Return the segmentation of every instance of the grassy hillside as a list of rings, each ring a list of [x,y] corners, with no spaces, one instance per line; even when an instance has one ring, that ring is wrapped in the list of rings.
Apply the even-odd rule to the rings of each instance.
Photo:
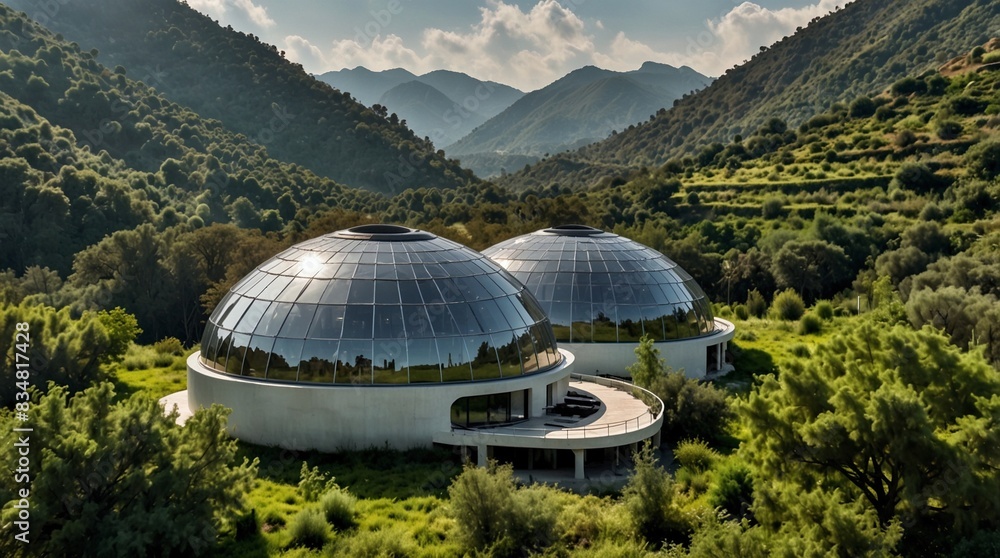
[[[261,43],[257,37],[220,27],[216,22],[175,0],[70,0],[48,7],[26,0],[14,0],[7,3],[43,21],[47,27],[82,45],[83,50],[96,49],[94,55],[111,69],[119,66],[148,82],[172,101],[188,107],[203,117],[216,119],[232,130],[268,148],[273,157],[297,164],[342,183],[379,192],[397,192],[408,187],[426,186],[451,188],[470,180],[471,175],[435,151],[434,147],[385,113],[378,114],[307,74],[301,66],[287,61],[275,47]]]
[[[823,18],[814,19],[808,26],[758,53],[747,62],[728,71],[705,90],[681,99],[669,110],[653,119],[608,139],[569,154],[556,155],[502,181],[515,188],[539,188],[555,183],[573,188],[589,187],[602,177],[618,175],[643,166],[659,166],[674,158],[690,155],[705,144],[731,141],[734,136],[753,132],[771,118],[778,117],[794,127],[837,101],[849,102],[858,96],[878,94],[903,76],[920,74],[989,39],[1000,23],[1000,4],[986,0],[926,0],[906,1],[858,0]]]

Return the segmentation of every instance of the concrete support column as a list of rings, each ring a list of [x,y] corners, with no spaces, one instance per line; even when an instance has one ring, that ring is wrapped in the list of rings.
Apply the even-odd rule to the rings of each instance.
[[[661,444],[661,430],[659,430],[654,434],[653,439],[653,445],[655,448],[659,448]]]
[[[477,447],[478,461],[478,465],[481,467],[488,467],[488,446],[485,444],[479,444]]]
[[[545,414],[544,408],[546,404],[546,391],[543,389],[530,389],[529,392],[528,413],[530,417],[539,417]]]
[[[575,449],[571,451],[573,451],[575,459],[575,479],[584,479],[585,477],[584,469],[585,455],[586,450],[582,449]]]

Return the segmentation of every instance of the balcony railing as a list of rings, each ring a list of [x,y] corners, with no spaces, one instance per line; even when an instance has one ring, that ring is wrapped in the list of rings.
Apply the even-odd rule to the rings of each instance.
[[[563,428],[548,428],[509,426],[502,426],[490,428],[452,428],[453,432],[473,431],[501,436],[514,436],[556,439],[583,439],[625,434],[646,428],[660,421],[665,407],[659,397],[647,390],[621,380],[573,373],[571,379],[577,381],[593,383],[628,393],[646,405],[646,411],[634,417],[607,423],[584,426],[567,426]]]

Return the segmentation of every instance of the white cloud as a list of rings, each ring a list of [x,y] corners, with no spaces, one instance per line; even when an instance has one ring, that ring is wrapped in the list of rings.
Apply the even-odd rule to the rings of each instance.
[[[824,15],[845,0],[817,0],[804,7],[769,10],[751,2],[744,2],[718,18],[705,21],[702,28],[693,30],[679,49],[672,51],[658,50],[621,32],[610,39],[597,40],[594,35],[605,36],[604,25],[599,19],[586,23],[569,8],[570,2],[555,0],[540,0],[528,10],[501,0],[488,0],[488,6],[480,8],[480,20],[464,29],[450,30],[431,27],[423,30],[419,44],[408,44],[398,35],[384,33],[387,23],[372,21],[353,38],[334,41],[329,47],[322,48],[297,35],[285,37],[285,49],[290,59],[303,64],[310,71],[318,73],[361,65],[375,71],[401,67],[418,74],[441,68],[464,72],[482,79],[496,80],[526,90],[542,87],[571,71],[588,64],[619,71],[635,69],[648,60],[679,66],[688,65],[703,73],[716,76],[755,54],[761,45],[769,45],[816,17]],[[217,5],[252,0],[192,0],[192,4]],[[394,17],[405,17],[405,12]]]
[[[321,67],[309,68],[318,72],[362,65],[375,71],[399,67],[418,73],[444,68],[468,73],[481,79],[491,79],[526,89],[538,88],[585,64],[593,63],[594,38],[586,33],[586,23],[556,0],[541,0],[527,12],[517,6],[499,1],[480,9],[480,21],[466,29],[457,31],[429,28],[423,31],[420,44],[416,48],[406,45],[399,36],[365,33],[351,39],[334,41],[331,47],[323,52]],[[306,61],[311,55],[313,45],[306,45],[301,37],[289,36],[284,40],[290,57],[308,67]]]
[[[719,19],[707,21],[704,29],[688,37],[685,51],[667,58],[674,63],[684,63],[696,68],[701,72],[719,76],[727,69],[748,59],[763,46],[768,46],[786,36],[794,34],[796,28],[807,25],[810,20],[827,14],[837,6],[844,4],[843,0],[820,0],[815,3],[799,8],[767,9],[748,1],[738,5]]]
[[[254,4],[252,0],[188,0],[188,3],[191,8],[216,18],[222,18],[229,10],[229,8],[234,8],[256,25],[263,28],[268,28],[273,27],[276,23],[268,14],[266,8]]]
[[[254,23],[264,28],[268,28],[273,26],[277,23],[268,15],[266,8],[254,4],[252,0],[233,0],[236,7],[243,11]]]
[[[325,60],[323,52],[319,48],[312,44],[306,39],[297,35],[286,36],[284,40],[286,55],[288,60],[302,64],[304,67],[311,68],[325,65]]]

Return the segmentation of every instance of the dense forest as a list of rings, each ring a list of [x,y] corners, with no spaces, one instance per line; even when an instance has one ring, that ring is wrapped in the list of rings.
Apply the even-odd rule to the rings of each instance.
[[[43,22],[52,31],[82,45],[109,68],[125,67],[149,86],[204,118],[218,120],[232,131],[267,149],[272,156],[345,184],[378,192],[396,192],[415,186],[450,188],[474,179],[471,174],[445,158],[428,140],[415,136],[395,114],[389,114],[382,106],[364,107],[345,92],[341,92],[311,77],[300,65],[289,62],[275,47],[263,43],[255,36],[219,26],[216,22],[175,0],[146,0],[139,2],[124,0],[71,0],[52,5],[16,0],[6,3]],[[110,119],[117,121],[129,111],[121,110]],[[79,138],[93,145],[94,138]],[[116,29],[113,37],[107,29]]]
[[[69,548],[95,548],[94,555],[160,555],[633,556],[994,556],[1000,546],[1000,439],[1000,40],[988,40],[999,8],[986,2],[854,2],[771,48],[650,122],[572,156],[549,160],[496,184],[479,182],[388,116],[363,107],[313,80],[256,38],[221,28],[180,3],[150,0],[136,3],[106,2],[137,18],[133,34],[110,41],[83,17],[93,8],[72,0],[45,17],[63,36],[0,4],[0,397],[4,463],[16,461],[18,332],[32,331],[31,421],[36,449],[32,525],[39,544],[28,552],[13,539],[18,508],[13,475],[0,482],[4,555],[65,554]],[[375,448],[339,455],[282,452],[226,438],[224,408],[205,409],[180,429],[154,399],[185,387],[184,358],[196,348],[206,317],[231,285],[265,259],[293,243],[359,223],[390,222],[421,228],[477,248],[554,224],[581,223],[617,232],[661,251],[691,273],[715,303],[716,314],[736,322],[735,375],[708,385],[664,369],[653,344],[644,342],[628,372],[666,403],[664,447],[641,450],[632,459],[633,474],[623,489],[595,484],[595,494],[579,496],[550,487],[519,485],[508,467],[462,469],[453,456],[430,450],[396,454]],[[342,136],[342,146],[304,149],[285,140],[353,124],[372,134]],[[276,118],[286,109],[299,116],[272,138],[261,138],[248,115],[257,110]],[[420,153],[397,189],[376,186],[402,153]],[[712,124],[739,101],[738,91],[760,94],[740,122]],[[249,87],[245,77],[269,91],[222,106],[211,99],[243,99],[223,87]],[[700,124],[706,133],[687,133],[673,146],[670,129]],[[170,79],[233,72],[225,81]],[[259,99],[283,99],[274,106],[250,108]],[[170,66],[166,78],[143,70]]]

